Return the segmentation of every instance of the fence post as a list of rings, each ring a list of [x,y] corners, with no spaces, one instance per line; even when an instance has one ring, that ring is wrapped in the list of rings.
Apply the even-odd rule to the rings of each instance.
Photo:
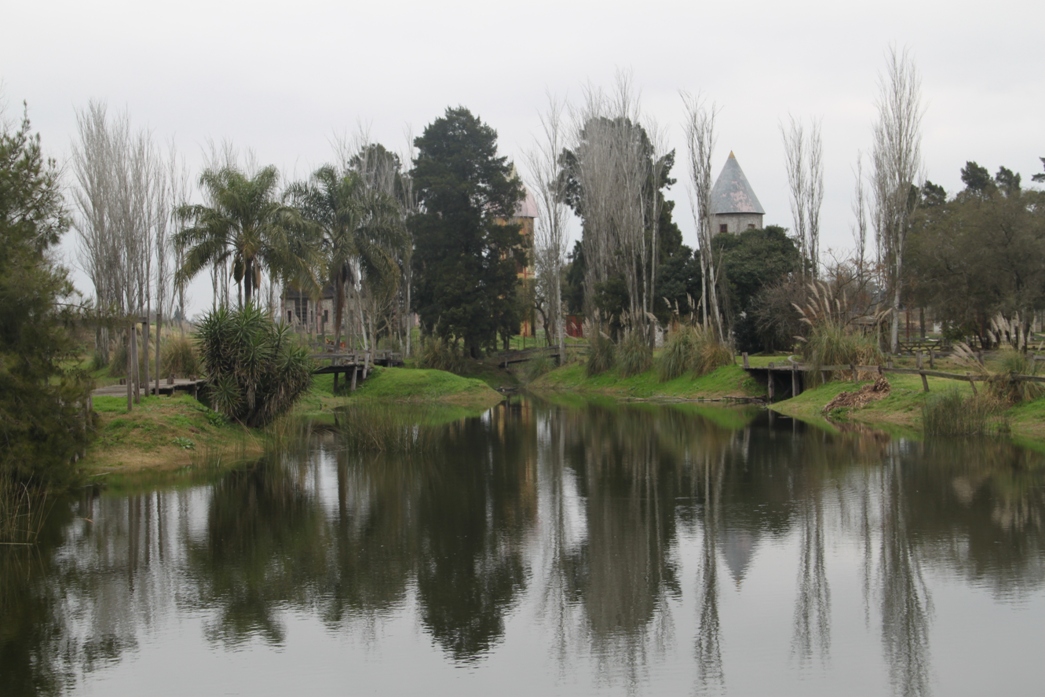
[[[923,355],[920,350],[917,355],[917,367],[919,370],[924,392],[929,392],[929,388],[926,375],[923,369]]]
[[[768,379],[767,382],[768,398],[770,402],[774,399],[774,379],[773,374],[774,362],[770,362],[768,367],[767,374]]]
[[[800,394],[798,387],[798,377],[797,368],[796,364],[792,363],[791,373],[792,385],[792,397],[796,397]]]
[[[743,351],[742,355],[743,367],[746,371],[750,368],[749,363],[748,353]]]
[[[929,365],[930,369],[934,369],[934,352],[933,347],[929,346]]]
[[[974,396],[978,396],[978,392],[976,387],[974,378],[970,375],[969,380],[970,384],[972,388],[974,395]]]

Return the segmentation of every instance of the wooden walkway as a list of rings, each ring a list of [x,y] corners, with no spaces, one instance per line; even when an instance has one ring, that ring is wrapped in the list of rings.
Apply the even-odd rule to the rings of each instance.
[[[185,392],[196,396],[200,388],[205,384],[205,380],[199,379],[188,379],[178,378],[173,381],[161,379],[159,389],[160,394],[170,396],[178,392]],[[97,388],[91,392],[91,397],[108,396],[126,397],[128,391],[128,386],[124,383]],[[140,388],[140,395],[154,394],[156,389],[155,381],[151,381],[146,391],[145,385]]]
[[[767,387],[767,397],[770,402],[799,395],[806,389],[807,376],[818,371],[821,375],[821,382],[829,381],[833,373],[845,372],[854,376],[860,373],[895,374],[920,375],[924,392],[930,392],[927,378],[931,377],[968,382],[975,393],[977,391],[976,382],[984,382],[992,376],[986,373],[952,373],[924,368],[920,353],[917,368],[897,368],[892,366],[891,361],[884,366],[838,365],[815,368],[790,360],[780,364],[771,361],[768,366],[754,367],[749,365],[745,354],[743,370]],[[1009,380],[1045,383],[1045,376],[1027,375],[1010,375]]]
[[[540,347],[531,349],[513,350],[496,354],[490,357],[501,367],[506,368],[511,364],[529,361],[544,356],[555,359],[559,359],[559,351],[557,347],[553,346],[551,347]]]

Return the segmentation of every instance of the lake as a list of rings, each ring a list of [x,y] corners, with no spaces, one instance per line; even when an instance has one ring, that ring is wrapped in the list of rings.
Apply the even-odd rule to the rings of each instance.
[[[693,405],[554,404],[519,396],[479,417],[440,423],[439,412],[386,414],[343,412],[337,426],[285,437],[283,446],[249,466],[157,487],[122,483],[56,504],[36,549],[0,549],[0,695],[693,695],[1038,695],[1045,686],[1045,457],[999,440],[908,440],[858,428],[831,434],[757,409],[714,409]]]

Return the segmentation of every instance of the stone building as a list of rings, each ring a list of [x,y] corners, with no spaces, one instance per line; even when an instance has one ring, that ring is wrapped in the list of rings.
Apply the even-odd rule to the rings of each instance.
[[[733,153],[731,151],[729,157],[711,191],[712,234],[727,233],[736,234],[747,229],[762,229],[764,211]]]

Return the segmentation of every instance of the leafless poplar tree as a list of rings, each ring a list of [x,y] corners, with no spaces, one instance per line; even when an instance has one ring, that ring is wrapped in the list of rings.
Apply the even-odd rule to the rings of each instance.
[[[538,280],[546,290],[550,316],[561,363],[565,358],[565,321],[562,294],[562,273],[568,245],[566,229],[569,213],[565,200],[565,181],[560,175],[559,157],[565,145],[565,136],[563,123],[564,109],[563,103],[549,96],[547,110],[540,115],[542,131],[535,146],[527,155],[530,172],[530,185],[535,193],[538,214],[535,225],[534,255]]]
[[[814,120],[807,132],[804,126],[791,115],[788,126],[780,125],[785,154],[785,160],[794,230],[804,264],[809,267],[814,278],[818,277],[819,261],[820,210],[824,195],[821,126],[819,121]]]
[[[867,204],[864,186],[864,176],[862,162],[862,152],[858,151],[855,172],[856,179],[852,211],[857,220],[853,228],[854,242],[856,246],[856,254],[855,259],[857,268],[858,280],[862,286],[865,279],[865,260],[867,237],[867,219],[866,210]]]
[[[78,214],[75,224],[80,240],[80,263],[94,284],[99,312],[114,318],[130,316],[150,315],[152,299],[152,278],[157,237],[165,238],[169,216],[164,168],[147,130],[133,135],[127,115],[110,119],[103,104],[91,102],[86,109],[77,113],[79,139],[73,149],[73,169],[76,181],[73,197]],[[99,333],[99,350],[107,354],[108,338]],[[147,322],[144,339],[149,339]]]
[[[586,265],[585,289],[586,315],[594,317],[594,300],[598,285],[614,276],[623,278],[629,298],[628,310],[632,326],[643,332],[647,331],[652,300],[646,291],[645,277],[651,260],[647,234],[649,204],[645,195],[651,174],[649,160],[653,153],[640,121],[638,100],[633,93],[628,75],[618,75],[615,92],[609,98],[598,89],[587,89],[584,106],[577,117],[574,153],[576,161],[574,174],[581,192],[580,206],[584,223],[583,247]]]
[[[895,353],[898,349],[902,270],[905,243],[910,226],[912,190],[921,171],[921,122],[924,111],[921,101],[920,79],[911,56],[906,49],[899,52],[891,46],[887,59],[886,71],[878,77],[879,94],[876,103],[878,115],[873,127],[872,161],[873,212],[880,257],[886,271],[886,283],[892,297],[892,321],[890,335],[890,350]]]
[[[704,326],[713,328],[719,340],[725,340],[717,293],[718,273],[711,246],[712,233],[711,214],[711,190],[713,185],[712,156],[715,143],[714,125],[717,111],[714,104],[708,105],[700,95],[693,97],[682,93],[686,114],[685,129],[689,159],[690,199],[699,241],[699,251],[702,274],[702,322]]]

